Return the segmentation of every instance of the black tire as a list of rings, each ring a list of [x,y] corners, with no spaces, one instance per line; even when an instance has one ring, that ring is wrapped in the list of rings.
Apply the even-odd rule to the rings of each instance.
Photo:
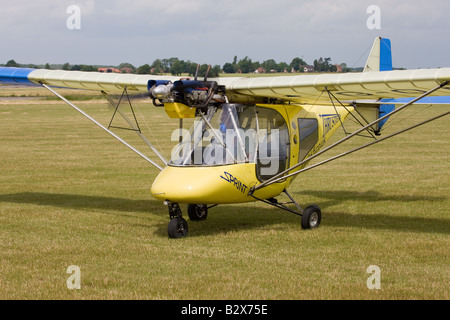
[[[188,225],[185,219],[181,217],[176,217],[171,219],[168,225],[168,234],[170,238],[179,238],[186,237],[188,233]]]
[[[207,205],[201,204],[189,204],[188,207],[188,215],[190,220],[193,221],[201,221],[206,219],[208,214]]]
[[[303,212],[301,222],[303,230],[304,229],[313,229],[319,227],[321,220],[321,212],[320,208],[316,205],[309,205]]]

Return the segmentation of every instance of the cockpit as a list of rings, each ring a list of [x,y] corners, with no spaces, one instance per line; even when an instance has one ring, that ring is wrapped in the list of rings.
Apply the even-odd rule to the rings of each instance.
[[[208,108],[208,112],[195,120],[190,130],[184,129],[180,141],[177,146],[173,149],[169,166],[218,166],[243,163],[255,163],[257,167],[257,174],[260,181],[265,180],[286,169],[288,163],[289,147],[289,138],[287,125],[285,120],[279,112],[273,109],[253,105],[233,104],[221,104],[220,106]]]

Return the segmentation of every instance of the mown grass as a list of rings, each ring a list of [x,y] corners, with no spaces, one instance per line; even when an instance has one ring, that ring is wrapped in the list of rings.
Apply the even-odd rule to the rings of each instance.
[[[450,211],[449,148],[450,129],[445,118],[303,174],[294,181],[290,191],[301,204],[317,203],[323,210],[322,227],[305,232],[300,226],[300,218],[259,203],[221,206],[211,209],[207,220],[199,223],[189,222],[189,237],[176,241],[167,237],[168,210],[162,203],[151,198],[149,188],[158,171],[65,105],[54,101],[0,101],[0,160],[2,171],[0,178],[0,299],[448,299]],[[145,130],[156,129],[150,136],[167,156],[173,145],[169,136],[179,124],[167,118],[162,110],[138,101],[138,118],[146,117]],[[112,112],[101,101],[78,101],[78,105],[107,125]],[[436,106],[418,114],[419,107],[415,107],[397,119],[408,116],[402,125],[443,112],[449,106]],[[81,268],[81,290],[69,290],[66,285],[67,267],[75,264]],[[366,284],[369,275],[366,270],[372,264],[381,268],[381,290],[369,290]],[[144,150],[143,146],[127,132],[120,132]],[[346,150],[349,146],[341,145],[333,153]],[[46,96],[45,90],[38,95]]]

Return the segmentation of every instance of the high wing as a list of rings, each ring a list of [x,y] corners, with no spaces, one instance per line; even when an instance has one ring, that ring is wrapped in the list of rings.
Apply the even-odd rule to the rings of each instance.
[[[324,92],[329,91],[338,99],[343,101],[368,99],[373,100],[392,98],[402,98],[420,95],[437,86],[450,80],[450,68],[436,69],[401,70],[393,71],[334,74],[308,75],[255,78],[225,79],[220,81],[227,89],[227,94],[235,95],[237,100],[242,100],[246,97],[261,97],[285,100],[298,103],[323,104],[330,104],[330,99]],[[437,91],[431,95],[444,96],[450,95],[450,88],[444,86],[443,91]]]
[[[194,117],[197,109],[203,109],[211,102],[217,101],[233,103],[286,103],[334,106],[334,99],[341,104],[359,108],[359,113],[369,122],[393,110],[393,104],[401,104],[412,101],[422,103],[450,103],[450,68],[403,70],[392,70],[391,44],[389,39],[378,37],[375,41],[363,72],[355,73],[343,73],[264,77],[221,77],[197,82],[197,76],[193,79],[165,76],[105,73],[4,67],[0,69],[0,84],[41,85],[48,87],[56,87],[97,90],[109,93],[124,92],[148,93],[155,105],[166,105],[166,111],[170,117]],[[378,133],[387,118],[374,128]],[[427,98],[416,101],[411,99],[422,95]]]
[[[333,74],[286,76],[251,78],[211,78],[210,80],[225,88],[227,96],[230,102],[248,102],[266,99],[274,99],[296,103],[321,104],[330,104],[330,98],[324,92],[329,91],[338,99],[342,101],[391,99],[417,96],[443,83],[450,80],[450,68],[443,68],[439,69],[425,69]],[[114,74],[108,73],[33,69],[12,68],[2,67],[0,71],[0,84],[34,85],[45,84],[49,86],[81,89],[100,90],[110,92],[122,92],[126,86],[129,91],[142,92],[148,92],[148,82],[152,80],[163,80],[173,82],[178,81],[179,77],[144,75]],[[450,87],[445,87],[431,94],[435,96],[450,96]]]
[[[382,102],[397,103],[406,102],[397,99],[420,95],[448,80],[450,75],[450,69],[409,70],[397,71],[392,71],[392,59],[391,40],[384,38],[376,37],[362,73],[306,75],[290,77],[242,79],[231,79],[226,84],[228,94],[233,93],[237,95],[264,97],[289,101],[296,103],[323,104],[330,105],[330,94],[336,99],[353,104],[354,101],[363,100],[367,103],[383,99]],[[448,98],[437,100],[433,98],[427,98],[429,102],[450,103]],[[441,92],[432,94],[444,96],[450,93]]]
[[[147,92],[147,87],[149,79],[162,80],[167,80],[172,81],[179,80],[179,77],[171,77],[146,75],[124,74],[94,72],[72,71],[54,70],[38,69],[22,68],[0,67],[0,84],[31,85],[38,85],[45,84],[49,86],[67,88],[94,90],[113,92],[122,92],[126,86],[128,90],[138,92]]]

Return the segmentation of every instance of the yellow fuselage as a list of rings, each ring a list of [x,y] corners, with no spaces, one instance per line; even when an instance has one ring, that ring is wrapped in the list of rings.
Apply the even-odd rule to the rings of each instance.
[[[239,203],[253,201],[256,199],[248,195],[249,190],[259,182],[256,176],[255,168],[257,164],[251,163],[240,164],[208,167],[184,167],[168,166],[159,174],[152,185],[151,192],[155,198],[180,203],[207,203],[212,204]],[[255,193],[256,197],[264,199],[273,197],[281,193],[288,186],[286,182],[271,185]]]
[[[248,194],[251,188],[261,183],[257,173],[257,162],[222,165],[175,166],[169,165],[162,170],[155,180],[151,188],[152,196],[158,199],[181,203],[204,204],[216,204],[239,203],[255,201],[253,197]],[[317,153],[348,115],[348,111],[343,108],[326,107],[291,105],[257,105],[258,108],[267,108],[275,110],[280,113],[286,122],[289,134],[288,153],[286,161],[286,170],[307,157]],[[317,119],[317,139],[314,145],[308,148],[309,150],[302,150],[302,142],[299,130],[299,124],[304,119]],[[278,195],[289,186],[293,178],[288,178],[255,191],[254,196],[260,199],[268,199]],[[339,115],[335,114],[337,109]]]

